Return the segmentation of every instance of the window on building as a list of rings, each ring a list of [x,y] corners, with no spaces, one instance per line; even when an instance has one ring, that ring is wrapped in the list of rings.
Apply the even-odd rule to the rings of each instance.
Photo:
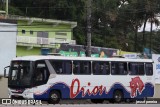
[[[30,31],[30,34],[33,35],[33,31]]]
[[[54,69],[57,74],[63,74],[61,75],[66,74],[72,74],[72,62],[71,61],[63,60],[51,60],[50,63],[51,61],[51,65],[52,65]]]
[[[145,74],[144,69],[144,63],[140,63],[132,62],[133,63],[129,63],[129,69],[130,75],[144,75]]]
[[[26,31],[24,30],[22,30],[22,34],[25,34]]]
[[[111,62],[111,74],[114,75],[127,75],[128,74],[127,67],[127,62]]]
[[[37,44],[49,44],[49,40],[48,39],[49,33],[47,32],[42,31],[38,31],[37,34]]]
[[[145,71],[147,76],[149,76],[153,75],[153,67],[152,63],[146,63],[145,66]]]
[[[68,40],[65,38],[55,38],[55,41],[59,42],[63,42],[61,43],[65,42],[64,43]]]
[[[60,32],[56,32],[55,35],[58,36],[67,36],[67,33]]]
[[[83,74],[87,75],[90,75],[91,73],[91,62],[87,61],[73,61],[73,73],[77,75],[85,75]]]
[[[110,66],[109,62],[92,62],[93,75],[109,75],[110,73]]]

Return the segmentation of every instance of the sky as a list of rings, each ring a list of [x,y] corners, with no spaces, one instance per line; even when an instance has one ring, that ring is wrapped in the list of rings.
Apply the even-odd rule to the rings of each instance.
[[[147,21],[145,31],[150,31],[151,24],[148,22]],[[156,27],[154,23],[153,26],[153,30],[155,31],[160,30],[160,26],[157,27],[157,25]],[[143,30],[144,23],[141,27],[141,28],[138,29],[138,32],[142,32]]]
[[[151,25],[150,22],[147,21],[145,31],[150,31],[150,29]],[[153,26],[153,30],[155,31],[160,30],[160,26],[157,27],[157,25],[156,27],[154,23]],[[142,32],[143,30],[144,23],[141,27],[141,28],[138,29],[138,32]],[[158,18],[160,22],[160,15],[157,15],[157,20]]]

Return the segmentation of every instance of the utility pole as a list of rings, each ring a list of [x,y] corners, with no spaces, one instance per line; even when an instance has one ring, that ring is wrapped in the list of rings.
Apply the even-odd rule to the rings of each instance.
[[[0,10],[0,13],[5,14],[6,19],[8,15],[8,0],[6,0],[1,2],[6,3],[5,10]]]
[[[6,0],[6,19],[8,15],[8,0]]]
[[[86,49],[87,53],[87,57],[91,57],[91,0],[87,0],[87,51]]]

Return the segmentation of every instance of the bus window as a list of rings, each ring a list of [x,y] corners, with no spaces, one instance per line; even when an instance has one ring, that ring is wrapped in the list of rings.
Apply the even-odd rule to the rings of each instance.
[[[73,61],[73,73],[77,75],[81,75],[85,74],[86,75],[90,75],[91,73],[91,65],[89,61]]]
[[[137,63],[133,62],[135,63],[131,62],[133,63],[129,63],[129,67],[130,75],[144,75],[144,63]]]
[[[110,69],[109,62],[94,62],[92,63],[93,71],[93,75],[109,75],[110,73]]]
[[[109,75],[110,73],[110,66],[109,62],[104,62],[103,67],[103,74]]]
[[[139,64],[138,69],[139,67],[138,72],[139,75],[144,75],[145,74],[144,69],[144,63],[139,63],[138,66]]]
[[[145,66],[145,71],[147,76],[152,76],[153,74],[153,67],[152,63],[146,63]]]
[[[139,73],[137,73],[138,71],[138,67],[137,63],[129,63],[129,74],[131,75],[135,75]]]
[[[35,85],[41,85],[47,83],[49,76],[49,72],[47,67],[45,63],[45,61],[37,61],[35,67],[35,74],[34,75]]]
[[[62,69],[63,67],[63,71],[64,73],[62,74],[72,74],[72,62],[70,61],[64,61],[63,64]]]
[[[74,61],[73,64],[73,73],[76,74],[80,74],[80,62]]]
[[[93,72],[94,75],[100,75],[101,74],[100,71],[100,63],[98,62],[92,62]]]
[[[111,62],[111,71],[112,75],[127,75],[128,74],[127,71],[127,63],[125,62]]]
[[[18,70],[14,69],[14,66],[12,69],[12,74],[11,75],[12,79],[10,80],[17,80],[18,79],[18,75],[16,74],[18,74]]]
[[[54,69],[57,74],[72,74],[72,62],[71,61],[57,60],[52,60],[50,61],[52,66],[53,66]]]

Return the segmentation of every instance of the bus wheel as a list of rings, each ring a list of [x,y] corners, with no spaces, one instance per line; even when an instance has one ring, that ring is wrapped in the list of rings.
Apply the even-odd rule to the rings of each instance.
[[[60,101],[60,93],[57,91],[55,90],[51,92],[49,96],[49,103],[54,104],[58,104]]]
[[[94,103],[103,103],[105,101],[102,99],[91,99],[91,102]]]
[[[120,103],[121,102],[123,98],[123,94],[122,91],[118,90],[117,90],[114,92],[113,99],[115,103]]]

